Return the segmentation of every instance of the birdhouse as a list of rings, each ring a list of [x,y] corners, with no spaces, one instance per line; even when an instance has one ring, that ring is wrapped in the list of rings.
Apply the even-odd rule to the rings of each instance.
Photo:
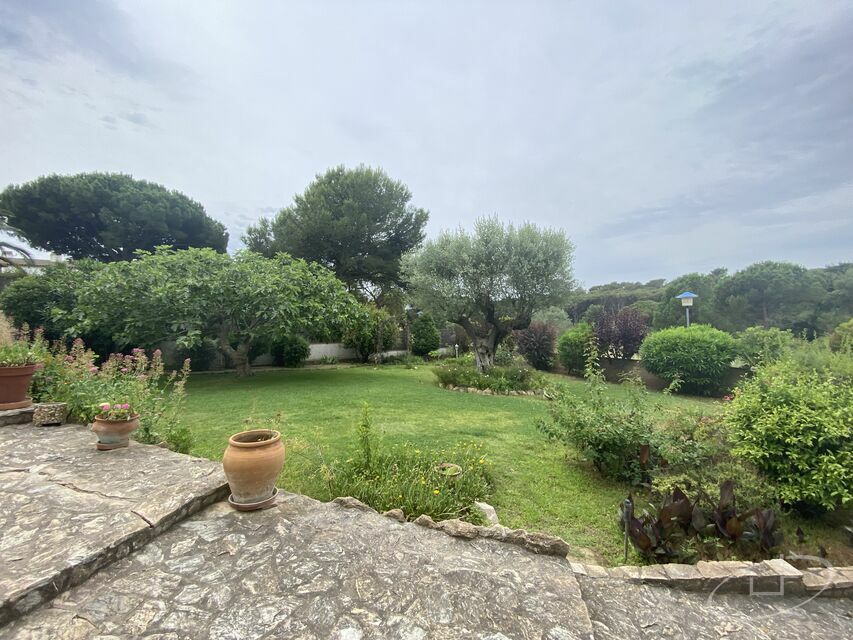
[[[675,298],[681,300],[682,307],[691,307],[693,304],[693,299],[698,297],[698,295],[689,291],[686,291],[676,296]]]

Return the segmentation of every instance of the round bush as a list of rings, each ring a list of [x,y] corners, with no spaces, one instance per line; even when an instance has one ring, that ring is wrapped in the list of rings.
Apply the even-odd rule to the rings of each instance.
[[[658,376],[667,382],[680,381],[679,391],[708,395],[720,391],[736,352],[736,341],[731,335],[708,325],[694,325],[690,327],[678,327],[665,329],[651,334],[644,340],[639,353],[644,367],[651,373]]]
[[[287,337],[275,343],[271,350],[275,366],[293,367],[301,367],[310,355],[310,345],[306,339],[298,335]]]
[[[592,326],[583,322],[577,324],[561,336],[558,342],[557,349],[558,359],[560,363],[569,373],[578,374],[582,374],[585,368],[586,356],[586,352],[593,334]]]
[[[826,372],[820,372],[801,366],[791,358],[776,363],[758,366],[753,378],[741,382],[726,410],[726,421],[730,427],[735,444],[735,453],[754,463],[771,481],[782,502],[798,507],[817,507],[830,510],[853,503],[853,385]]]
[[[419,356],[425,356],[439,348],[441,340],[441,336],[435,322],[429,314],[422,314],[411,324],[411,349],[413,354]]]

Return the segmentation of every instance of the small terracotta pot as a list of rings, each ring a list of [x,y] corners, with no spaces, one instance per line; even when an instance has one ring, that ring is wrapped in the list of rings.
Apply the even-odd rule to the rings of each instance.
[[[231,502],[244,505],[258,505],[254,508],[263,508],[273,497],[276,481],[283,467],[285,456],[285,449],[278,431],[266,429],[243,431],[229,437],[229,445],[223,456],[223,467],[232,493]]]
[[[36,368],[35,364],[21,366],[9,367],[0,367],[0,410],[14,409],[27,407],[32,404],[32,400],[26,396]]]
[[[97,449],[102,451],[115,449],[129,446],[129,435],[139,427],[139,415],[137,414],[126,420],[109,420],[96,417],[91,428],[98,438]]]

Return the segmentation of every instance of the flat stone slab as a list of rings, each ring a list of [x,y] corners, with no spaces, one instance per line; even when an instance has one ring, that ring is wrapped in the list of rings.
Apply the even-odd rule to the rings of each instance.
[[[139,547],[187,515],[227,495],[227,484],[219,463],[178,454],[159,447],[133,443],[127,448],[104,452],[95,451],[96,436],[87,428],[79,425],[45,428],[14,424],[0,429],[0,562],[0,624],[27,611],[73,585],[80,583],[95,571]]]
[[[596,640],[630,640],[667,638],[690,640],[718,640],[722,638],[749,640],[821,640],[853,637],[853,600],[845,598],[818,598],[811,594],[802,595],[765,592],[760,594],[710,593],[714,590],[691,591],[655,585],[640,585],[616,578],[595,579],[579,576],[583,597],[592,623]]]
[[[148,543],[145,548],[111,565],[78,586],[0,631],[0,638],[84,638],[107,637],[208,638],[215,640],[249,640],[265,638],[344,639],[399,638],[403,639],[452,638],[503,640],[510,638],[562,640],[590,639],[592,630],[577,580],[564,558],[534,554],[516,545],[481,538],[466,540],[367,511],[282,493],[277,506],[264,511],[240,514],[223,503],[213,505]]]

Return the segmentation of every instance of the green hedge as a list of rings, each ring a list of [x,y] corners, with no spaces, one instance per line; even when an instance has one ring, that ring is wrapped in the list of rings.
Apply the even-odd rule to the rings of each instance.
[[[658,376],[668,383],[678,382],[678,387],[680,391],[705,395],[710,395],[721,390],[732,361],[736,355],[736,341],[731,335],[708,325],[694,325],[690,327],[678,327],[661,330],[650,335],[645,339],[640,349],[640,357],[644,366],[649,372]]]

